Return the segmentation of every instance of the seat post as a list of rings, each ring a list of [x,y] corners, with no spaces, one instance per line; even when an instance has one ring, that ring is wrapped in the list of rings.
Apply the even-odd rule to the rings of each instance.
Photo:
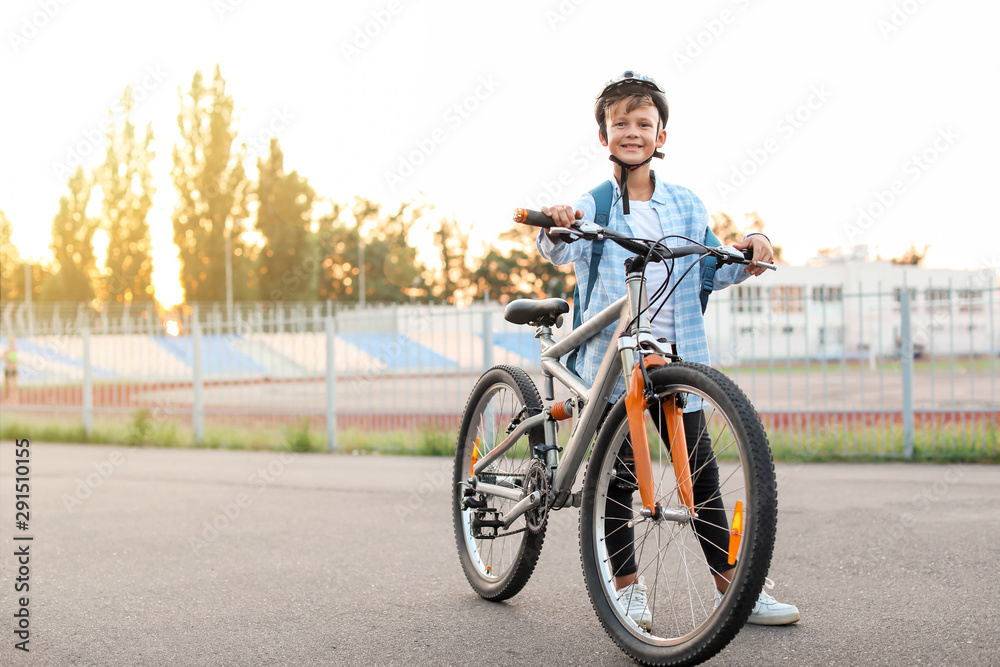
[[[546,400],[554,400],[554,385],[553,376],[548,372],[543,369],[543,398]],[[552,342],[552,330],[550,326],[541,325],[536,327],[535,332],[535,339]]]

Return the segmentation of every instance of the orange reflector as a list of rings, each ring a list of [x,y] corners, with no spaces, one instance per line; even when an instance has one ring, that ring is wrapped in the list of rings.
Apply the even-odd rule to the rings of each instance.
[[[476,438],[472,454],[470,468],[470,477],[473,477],[475,475],[474,470],[476,463],[478,459],[479,440],[480,439]]]
[[[570,418],[572,415],[572,399],[566,399],[565,401],[555,404],[551,407],[551,415],[554,420],[561,421]]]
[[[744,525],[743,506],[742,501],[737,501],[734,512],[731,532],[730,537],[728,557],[728,564],[731,565],[735,564],[737,552],[739,548]]]
[[[527,220],[527,213],[526,209],[520,208],[515,209],[513,218],[515,222],[522,223]]]

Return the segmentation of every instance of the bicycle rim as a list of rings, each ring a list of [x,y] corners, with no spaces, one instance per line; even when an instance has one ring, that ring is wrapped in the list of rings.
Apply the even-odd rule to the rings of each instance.
[[[588,472],[581,521],[581,541],[588,586],[599,617],[614,640],[636,660],[653,664],[683,664],[705,660],[727,644],[744,623],[761,588],[771,557],[776,513],[773,467],[764,431],[749,401],[727,378],[710,369],[689,364],[674,364],[650,373],[657,392],[671,402],[680,394],[689,405],[701,402],[704,421],[697,435],[711,439],[711,455],[691,453],[691,474],[696,486],[695,518],[690,519],[681,500],[670,451],[659,434],[668,432],[662,408],[644,412],[655,485],[655,500],[669,519],[653,520],[641,516],[642,503],[637,489],[630,496],[622,489],[632,486],[629,427],[623,404],[616,406],[599,436]],[[626,611],[627,600],[620,601],[615,578],[629,573],[633,566],[646,585],[646,605],[652,617],[652,629],[645,632]],[[716,605],[716,573],[725,573],[732,581],[728,594]],[[712,484],[713,466],[718,472],[718,484]],[[629,536],[628,522],[634,522]]]
[[[470,477],[473,457],[478,461],[484,458],[506,438],[514,423],[529,416],[526,405],[541,406],[533,384],[523,372],[503,368],[492,370],[483,376],[470,398],[460,433],[455,472],[456,488],[455,504],[456,534],[463,567],[470,583],[481,596],[496,600],[505,599],[517,593],[526,582],[537,560],[544,534],[528,532],[525,516],[518,517],[509,527],[498,529],[499,537],[478,537],[472,523],[478,514],[475,509],[462,510],[463,488],[457,485]],[[523,492],[532,458],[529,437],[526,433],[510,449],[479,474],[479,481]],[[477,496],[485,499],[491,512],[481,516],[503,518],[518,501],[495,496]]]

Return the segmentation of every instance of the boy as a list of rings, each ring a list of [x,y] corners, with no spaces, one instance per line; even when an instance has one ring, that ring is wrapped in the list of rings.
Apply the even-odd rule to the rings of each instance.
[[[704,243],[709,220],[703,203],[688,189],[658,181],[649,164],[666,140],[665,126],[669,112],[663,90],[650,78],[628,71],[608,83],[596,100],[595,111],[601,144],[609,149],[614,168],[614,189],[608,227],[632,236],[657,240],[666,234],[679,234]],[[728,587],[732,566],[727,564],[728,524],[722,502],[718,497],[719,477],[709,438],[698,438],[704,431],[704,415],[695,405],[683,414],[693,469],[704,466],[694,484],[694,499],[704,525],[698,536],[718,589],[717,601]],[[595,286],[588,288],[593,243],[580,240],[568,245],[557,235],[541,230],[536,244],[541,254],[557,266],[573,262],[580,294],[592,294],[581,319],[585,321],[624,295],[623,264],[629,252],[612,243],[605,243]],[[709,355],[700,299],[700,274],[694,270],[651,322],[653,336],[675,342],[679,353],[685,360],[709,365]],[[629,518],[614,516],[613,506],[631,507],[631,491],[625,489],[623,497],[607,504],[608,524],[617,521],[615,528],[607,527],[609,553],[622,553],[614,561],[619,601],[636,623],[648,631],[653,623],[644,585],[638,578],[631,548],[632,536],[620,525]],[[741,282],[766,270],[755,262],[772,262],[773,249],[763,234],[751,234],[733,246],[738,249],[753,248],[754,262],[746,266],[732,265],[718,267],[714,283],[716,289]],[[778,602],[762,591],[748,622],[769,625],[782,625],[799,621],[798,608]],[[581,347],[576,366],[579,375],[592,383],[613,333],[613,325]],[[572,206],[541,207],[560,227],[568,227],[578,219],[594,220],[596,209],[594,199],[588,192]],[[660,286],[668,276],[665,263],[653,263],[645,268],[649,286]],[[696,259],[687,257],[674,260],[670,287]],[[624,391],[624,379],[619,379],[612,401]],[[655,314],[663,301],[653,301],[651,292],[650,315]],[[611,534],[623,536],[613,545]]]

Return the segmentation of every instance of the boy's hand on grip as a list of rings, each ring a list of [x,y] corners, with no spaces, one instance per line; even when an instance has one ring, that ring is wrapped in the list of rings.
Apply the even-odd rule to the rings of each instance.
[[[758,277],[767,270],[763,267],[757,266],[757,262],[770,263],[773,261],[773,250],[771,245],[767,238],[761,234],[754,234],[733,245],[733,247],[739,250],[743,250],[747,248],[752,248],[753,252],[752,256],[753,261],[747,265],[744,271]]]
[[[581,210],[574,210],[572,206],[566,205],[558,205],[550,207],[541,206],[541,212],[551,217],[555,225],[559,227],[569,228],[576,220],[583,219],[585,213]],[[546,229],[546,234],[554,240],[561,240],[561,235],[557,234],[552,234]]]

